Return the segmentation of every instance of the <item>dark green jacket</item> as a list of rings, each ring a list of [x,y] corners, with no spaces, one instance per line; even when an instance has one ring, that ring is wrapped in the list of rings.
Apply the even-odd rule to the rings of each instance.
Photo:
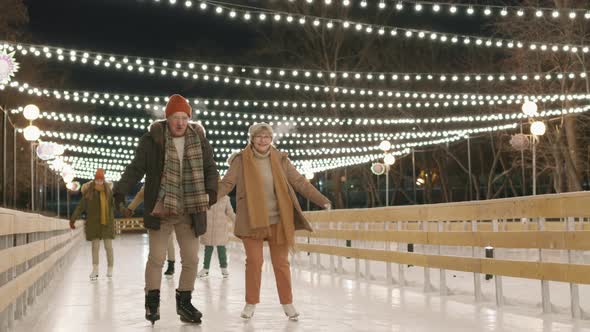
[[[167,120],[155,121],[150,127],[149,132],[143,135],[140,140],[133,161],[127,167],[121,178],[115,185],[113,190],[115,197],[116,206],[119,208],[125,199],[125,195],[129,193],[145,175],[144,208],[144,227],[150,229],[156,230],[160,229],[160,218],[152,216],[151,213],[155,205],[161,181],[162,174],[164,166],[165,150],[165,129],[167,125]],[[201,141],[205,182],[205,190],[209,194],[210,204],[214,204],[217,198],[218,171],[214,159],[213,149],[206,138],[203,129],[197,124],[189,124],[187,130],[193,130],[198,134]]]
[[[94,189],[94,181],[86,182],[82,187],[82,196],[80,202],[71,216],[70,220],[77,220],[84,211],[87,215],[85,229],[86,240],[91,241],[97,239],[114,239],[115,235],[114,218],[114,211],[115,207],[112,190],[108,188],[109,184],[105,183],[107,204],[108,204],[109,214],[106,220],[106,225],[102,225],[100,219],[100,193]]]

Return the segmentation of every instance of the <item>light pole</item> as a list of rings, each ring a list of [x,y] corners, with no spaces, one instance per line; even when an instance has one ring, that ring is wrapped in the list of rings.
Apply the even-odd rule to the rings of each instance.
[[[16,208],[16,157],[17,159],[16,146],[17,132],[19,128],[17,128],[8,115],[7,111],[0,105],[0,111],[2,111],[4,115],[4,119],[3,138],[3,178],[2,182],[3,188],[2,190],[3,194],[3,205],[6,206],[7,182],[7,177],[6,173],[7,169],[7,154],[6,150],[7,138],[7,129],[6,124],[10,123],[13,128],[13,182],[12,189],[13,193],[12,198],[12,205],[15,210]]]
[[[16,175],[17,155],[16,148],[17,150],[17,129],[18,128],[14,127],[13,138],[13,209],[16,209],[16,184],[17,186]]]
[[[389,206],[389,174],[390,166],[394,164],[395,162],[395,158],[392,154],[387,152],[391,149],[391,144],[389,141],[385,140],[380,143],[379,147],[384,153],[385,174],[386,176],[386,205],[384,206]]]
[[[536,145],[537,137],[545,134],[546,128],[545,124],[541,121],[534,121],[531,125],[532,143],[533,165],[533,195],[536,195]]]
[[[40,129],[33,125],[33,121],[39,117],[40,112],[39,108],[35,105],[30,104],[30,105],[25,106],[23,113],[24,117],[29,121],[29,125],[24,130],[24,136],[26,140],[30,142],[31,153],[30,156],[31,178],[31,210],[34,211],[35,209],[35,202],[34,179],[34,150],[35,142],[39,139],[40,135]]]
[[[7,183],[6,178],[7,180],[6,171],[7,167],[6,162],[7,156],[6,147],[7,133],[7,129],[8,113],[3,110],[5,109],[1,108],[4,114],[3,125],[3,163],[2,192],[3,207],[6,207],[6,205],[7,200],[6,199]]]
[[[534,117],[538,115],[538,108],[535,102],[527,100],[523,104],[521,109],[524,114],[529,117],[529,121],[532,121],[530,129],[532,138],[532,177],[533,195],[536,195],[536,145],[538,137],[544,135],[546,131],[546,125],[541,121],[535,121]]]

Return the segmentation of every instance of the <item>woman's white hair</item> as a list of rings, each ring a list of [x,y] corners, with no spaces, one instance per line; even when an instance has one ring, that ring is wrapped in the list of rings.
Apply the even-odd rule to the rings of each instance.
[[[249,127],[248,133],[249,135],[249,140],[252,141],[255,135],[259,133],[261,131],[265,130],[269,132],[272,137],[273,135],[273,130],[271,126],[267,123],[261,122],[259,123],[255,123]]]

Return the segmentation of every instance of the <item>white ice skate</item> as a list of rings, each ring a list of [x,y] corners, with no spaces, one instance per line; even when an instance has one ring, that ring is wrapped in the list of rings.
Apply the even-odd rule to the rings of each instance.
[[[255,309],[256,305],[254,304],[246,304],[243,310],[242,309],[241,317],[245,319],[251,319],[254,314]]]
[[[285,311],[286,316],[288,316],[289,320],[294,321],[298,321],[299,314],[293,305],[294,304],[284,304],[283,307],[284,313]]]
[[[229,276],[229,272],[227,268],[221,268],[221,271],[223,278],[228,278]]]
[[[92,271],[89,276],[90,280],[92,281],[96,281],[98,278],[98,267],[97,265],[93,265],[93,267]]]
[[[113,276],[113,267],[111,266],[109,266],[107,270],[107,276],[108,278],[112,278]]]
[[[205,278],[209,276],[209,270],[207,269],[202,269],[202,270],[198,272],[197,277],[200,278]]]

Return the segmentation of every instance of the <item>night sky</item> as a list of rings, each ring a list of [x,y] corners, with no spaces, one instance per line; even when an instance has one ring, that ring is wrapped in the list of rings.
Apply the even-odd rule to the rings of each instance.
[[[255,25],[229,21],[226,17],[217,17],[199,13],[197,9],[187,10],[181,5],[171,6],[165,1],[157,5],[153,0],[69,0],[25,0],[30,20],[26,42],[52,46],[124,55],[236,64],[266,65],[271,64],[286,67],[303,67],[302,65],[278,58],[257,58],[254,52],[261,39],[258,29],[292,29],[298,33],[297,27],[288,28],[281,25]],[[119,72],[64,62],[39,60],[29,56],[17,58],[23,68],[33,63],[40,70],[42,82],[29,81],[37,87],[146,95],[168,95],[179,93],[187,97],[226,98],[231,99],[273,99],[273,92],[265,89],[248,89],[181,79],[164,78],[145,74],[130,74],[125,71]],[[462,30],[468,34],[481,27],[479,19],[467,24],[460,19],[453,19],[450,26],[444,16],[432,20],[426,14],[418,21],[414,15],[393,15],[392,23],[417,28],[423,27],[448,32]],[[139,112],[124,112],[120,109],[64,102],[46,101],[51,98],[39,98],[38,105],[45,111],[67,112],[83,115],[148,116]],[[65,126],[63,122],[39,120],[39,128],[44,129],[91,133],[102,135],[130,135],[139,137],[143,132],[73,124]],[[373,69],[383,71],[394,70],[412,72],[411,68],[383,68],[376,62]],[[277,99],[306,100],[306,96],[300,95],[294,99],[292,95]],[[265,7],[266,2],[251,0],[250,5]],[[417,41],[418,47],[426,49],[430,46]],[[223,165],[226,157],[218,157],[218,163]],[[309,111],[308,115],[323,115],[313,111]],[[316,148],[317,146],[300,146],[296,148]],[[245,131],[245,127],[228,129]],[[47,81],[54,82],[54,86],[47,86]],[[414,59],[408,58],[407,63],[411,64]],[[367,130],[362,128],[343,128],[359,130]],[[297,129],[309,132],[309,128]],[[353,144],[352,141],[338,144]],[[86,146],[91,143],[78,143]],[[377,116],[384,117],[380,111]],[[223,139],[213,135],[209,137]],[[241,144],[232,148],[241,148]],[[24,80],[17,75],[16,79]]]
[[[42,44],[111,53],[176,59],[195,60],[195,56],[186,56],[187,50],[199,56],[198,60],[209,62],[222,61],[244,52],[253,46],[255,35],[240,25],[230,24],[223,19],[199,14],[193,10],[188,11],[180,7],[172,7],[166,4],[157,4],[152,1],[122,0],[83,0],[57,1],[30,0],[25,2],[29,10],[32,42]],[[69,65],[65,69],[72,72],[72,86],[95,90],[118,90],[122,92],[145,94],[168,94],[176,92],[197,94],[190,84],[181,80],[155,79],[143,75],[115,74],[109,71],[95,71],[81,66]]]

